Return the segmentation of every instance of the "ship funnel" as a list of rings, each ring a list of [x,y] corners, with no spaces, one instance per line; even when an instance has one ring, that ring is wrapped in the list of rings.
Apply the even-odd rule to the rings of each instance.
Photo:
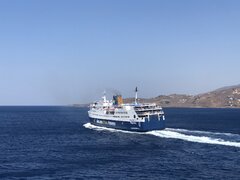
[[[115,105],[122,105],[123,104],[123,100],[121,95],[115,95],[113,96],[114,104]]]

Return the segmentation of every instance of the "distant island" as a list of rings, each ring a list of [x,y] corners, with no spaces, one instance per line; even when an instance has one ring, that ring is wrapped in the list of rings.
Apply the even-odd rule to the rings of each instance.
[[[138,101],[140,102],[151,103],[155,103],[163,107],[197,107],[202,108],[200,107],[207,108],[240,108],[240,83],[239,85],[223,87],[210,92],[205,93],[196,95],[176,94],[164,95],[160,95],[156,97],[152,98],[139,98]],[[134,98],[125,98],[127,99],[123,99],[124,103],[130,103],[134,102]],[[87,104],[76,104],[73,106],[82,107],[86,107],[89,105]]]
[[[220,88],[216,90],[209,92],[201,94],[195,95],[177,94],[165,95],[161,95],[154,98],[145,99],[140,97],[139,101],[142,102],[154,102],[162,106],[163,107],[201,107],[222,108],[229,108],[227,107],[234,108],[232,107],[240,108],[240,85],[234,85],[236,86],[231,86]],[[124,100],[125,103],[129,103],[134,101],[134,98],[128,98]]]

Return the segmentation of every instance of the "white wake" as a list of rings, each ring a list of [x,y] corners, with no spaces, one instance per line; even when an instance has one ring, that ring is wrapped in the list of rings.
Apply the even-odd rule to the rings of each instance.
[[[130,131],[118,130],[112,128],[100,127],[93,125],[89,123],[82,125],[86,128],[101,131],[119,132],[128,133],[141,134],[152,135],[163,138],[167,138],[178,139],[192,142],[203,143],[221,145],[229,146],[238,147],[240,148],[240,135],[236,134],[228,133],[219,133],[204,131],[196,131],[183,129],[179,129],[167,128],[164,130],[158,130],[146,132],[134,132]]]
[[[143,134],[145,133],[130,131],[122,130],[111,128],[96,126],[91,124],[91,123],[87,123],[83,125],[85,128],[92,129],[98,131],[103,131],[118,132],[126,133],[135,134]]]

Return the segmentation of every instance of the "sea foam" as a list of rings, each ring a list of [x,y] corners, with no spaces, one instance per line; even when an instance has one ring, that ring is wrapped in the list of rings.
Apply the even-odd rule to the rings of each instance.
[[[158,137],[165,138],[178,139],[191,142],[202,143],[220,145],[238,147],[240,148],[240,135],[236,134],[226,133],[214,132],[202,131],[198,131],[183,129],[166,128],[165,130],[157,130],[146,132],[136,132],[120,130],[109,128],[96,126],[89,123],[82,125],[86,128],[101,131],[119,132],[126,133],[143,134],[156,136]],[[231,140],[229,140],[229,136]],[[218,138],[215,137],[218,136]]]

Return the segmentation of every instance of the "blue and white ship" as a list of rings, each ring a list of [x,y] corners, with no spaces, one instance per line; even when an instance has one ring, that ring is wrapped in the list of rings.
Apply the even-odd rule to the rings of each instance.
[[[165,128],[165,117],[162,108],[154,103],[138,103],[137,96],[138,91],[136,87],[135,94],[135,102],[131,104],[123,104],[122,95],[117,95],[113,96],[113,100],[107,100],[105,93],[101,100],[94,103],[90,105],[90,109],[88,113],[90,119],[90,123],[97,126],[105,127],[124,130],[133,131],[142,131],[161,130]]]

